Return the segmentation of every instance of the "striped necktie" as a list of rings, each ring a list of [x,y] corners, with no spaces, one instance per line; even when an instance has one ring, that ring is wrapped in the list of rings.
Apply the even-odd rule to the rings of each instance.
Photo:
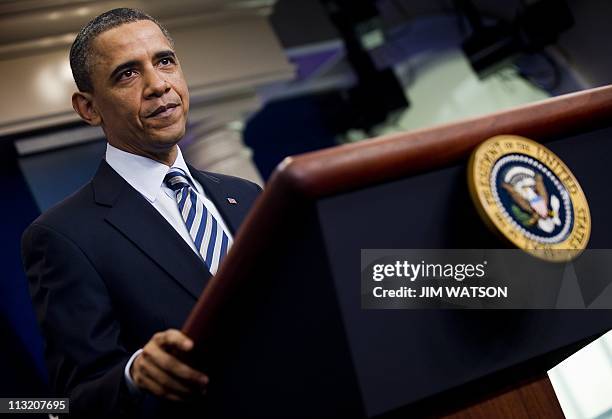
[[[227,252],[229,244],[229,238],[219,222],[205,206],[202,201],[197,195],[186,175],[182,169],[172,167],[164,179],[164,182],[175,194],[179,210],[195,246],[212,275],[214,275]]]

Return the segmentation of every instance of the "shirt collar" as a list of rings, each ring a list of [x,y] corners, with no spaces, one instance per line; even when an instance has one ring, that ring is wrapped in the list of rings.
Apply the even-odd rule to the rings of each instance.
[[[151,202],[155,201],[162,185],[165,175],[169,172],[170,167],[164,164],[146,157],[126,152],[115,147],[107,143],[105,159],[109,165],[135,189]],[[190,181],[194,184],[193,178],[178,146],[177,147],[177,157],[172,167],[179,168],[183,170],[187,175]]]

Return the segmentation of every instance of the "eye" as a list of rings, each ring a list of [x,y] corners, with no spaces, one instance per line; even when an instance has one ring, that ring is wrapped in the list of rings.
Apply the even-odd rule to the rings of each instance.
[[[159,62],[160,64],[164,66],[176,63],[172,57],[163,57]]]
[[[131,78],[135,73],[133,70],[124,70],[119,76],[119,80],[122,80]]]

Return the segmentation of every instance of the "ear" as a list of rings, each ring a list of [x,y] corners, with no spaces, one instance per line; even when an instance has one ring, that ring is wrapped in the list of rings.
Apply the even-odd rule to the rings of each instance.
[[[72,104],[73,108],[79,115],[84,121],[90,125],[97,126],[101,124],[102,120],[100,115],[95,107],[93,103],[93,98],[92,94],[85,92],[75,92],[72,96]]]

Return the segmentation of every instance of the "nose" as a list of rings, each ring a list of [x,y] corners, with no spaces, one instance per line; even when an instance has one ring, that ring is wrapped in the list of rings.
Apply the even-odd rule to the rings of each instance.
[[[165,78],[154,69],[152,69],[146,73],[145,78],[145,88],[143,93],[146,98],[159,97],[166,93],[170,90],[170,85],[166,82]]]

